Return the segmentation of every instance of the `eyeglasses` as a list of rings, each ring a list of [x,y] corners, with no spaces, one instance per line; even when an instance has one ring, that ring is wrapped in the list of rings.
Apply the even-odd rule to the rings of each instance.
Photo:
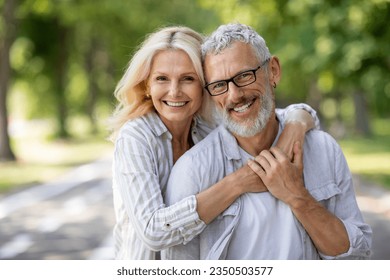
[[[256,71],[258,70],[266,64],[269,60],[270,59],[266,59],[261,65],[256,68],[251,70],[247,70],[238,74],[230,79],[222,80],[210,83],[205,86],[205,88],[209,93],[211,96],[215,96],[220,95],[226,93],[229,89],[229,83],[232,82],[238,87],[243,87],[251,84],[255,82],[256,80]]]

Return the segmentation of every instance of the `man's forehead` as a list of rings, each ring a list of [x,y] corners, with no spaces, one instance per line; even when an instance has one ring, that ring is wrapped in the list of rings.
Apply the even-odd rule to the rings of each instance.
[[[248,59],[253,60],[256,56],[252,46],[250,44],[238,41],[236,41],[229,46],[225,48],[217,53],[211,52],[205,55],[205,62],[208,63],[216,61],[233,60],[239,58],[244,59]]]
[[[244,43],[240,42],[236,42],[227,48],[216,54],[210,53],[205,56],[205,60],[204,68],[207,79],[220,78],[218,74],[227,75],[232,75],[237,73],[247,68],[252,68],[257,65],[257,59],[251,45]],[[219,77],[214,77],[216,75]]]

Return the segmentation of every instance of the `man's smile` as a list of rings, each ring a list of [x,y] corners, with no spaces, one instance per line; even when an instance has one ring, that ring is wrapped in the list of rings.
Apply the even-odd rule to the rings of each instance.
[[[239,107],[235,107],[231,109],[235,111],[235,112],[242,113],[246,111],[254,102],[254,100],[252,100],[248,102]]]

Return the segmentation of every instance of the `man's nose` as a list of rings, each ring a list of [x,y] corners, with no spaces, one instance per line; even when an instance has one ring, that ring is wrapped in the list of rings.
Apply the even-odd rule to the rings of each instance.
[[[227,94],[229,95],[229,99],[233,102],[237,102],[241,100],[244,94],[241,88],[237,86],[232,82],[234,81],[230,81],[228,85],[228,90]]]

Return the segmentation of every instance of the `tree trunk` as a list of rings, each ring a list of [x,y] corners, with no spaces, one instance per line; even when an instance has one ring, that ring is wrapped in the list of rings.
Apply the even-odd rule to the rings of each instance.
[[[358,133],[364,136],[370,136],[371,134],[371,129],[369,121],[368,113],[367,104],[364,94],[362,91],[357,90],[353,93],[353,97],[355,109],[355,128]]]
[[[4,27],[5,33],[4,38],[0,38],[0,161],[15,161],[15,156],[10,146],[10,140],[8,130],[7,96],[9,81],[11,76],[11,72],[9,56],[9,52],[12,44],[15,39],[16,29],[16,21],[14,15],[16,4],[14,0],[5,0],[3,7],[2,17],[4,21]]]
[[[340,139],[345,137],[346,133],[346,129],[342,116],[342,105],[341,100],[342,102],[342,96],[341,92],[337,91],[335,95],[336,111],[336,115],[334,120],[332,120],[329,130],[330,134],[337,139]]]
[[[316,110],[318,118],[320,119],[322,128],[324,128],[325,127],[324,118],[322,117],[321,108],[320,106],[322,101],[322,95],[319,89],[318,88],[315,80],[313,80],[310,85],[309,94],[308,93],[307,103],[315,110]]]
[[[96,66],[94,62],[96,58],[97,46],[97,40],[93,37],[90,42],[90,46],[88,50],[87,49],[85,68],[86,66],[86,71],[88,75],[88,86],[89,90],[88,93],[87,110],[88,116],[90,120],[91,126],[91,134],[97,134],[98,130],[95,115],[95,110],[98,92],[98,87],[96,81],[97,77],[96,76]]]
[[[57,114],[58,122],[58,137],[63,138],[69,138],[69,133],[67,127],[67,121],[68,113],[67,102],[65,94],[66,72],[68,57],[67,40],[68,42],[68,30],[57,22],[58,30],[58,44],[59,42],[56,73],[55,71],[57,85],[56,86],[57,101],[58,115]]]

